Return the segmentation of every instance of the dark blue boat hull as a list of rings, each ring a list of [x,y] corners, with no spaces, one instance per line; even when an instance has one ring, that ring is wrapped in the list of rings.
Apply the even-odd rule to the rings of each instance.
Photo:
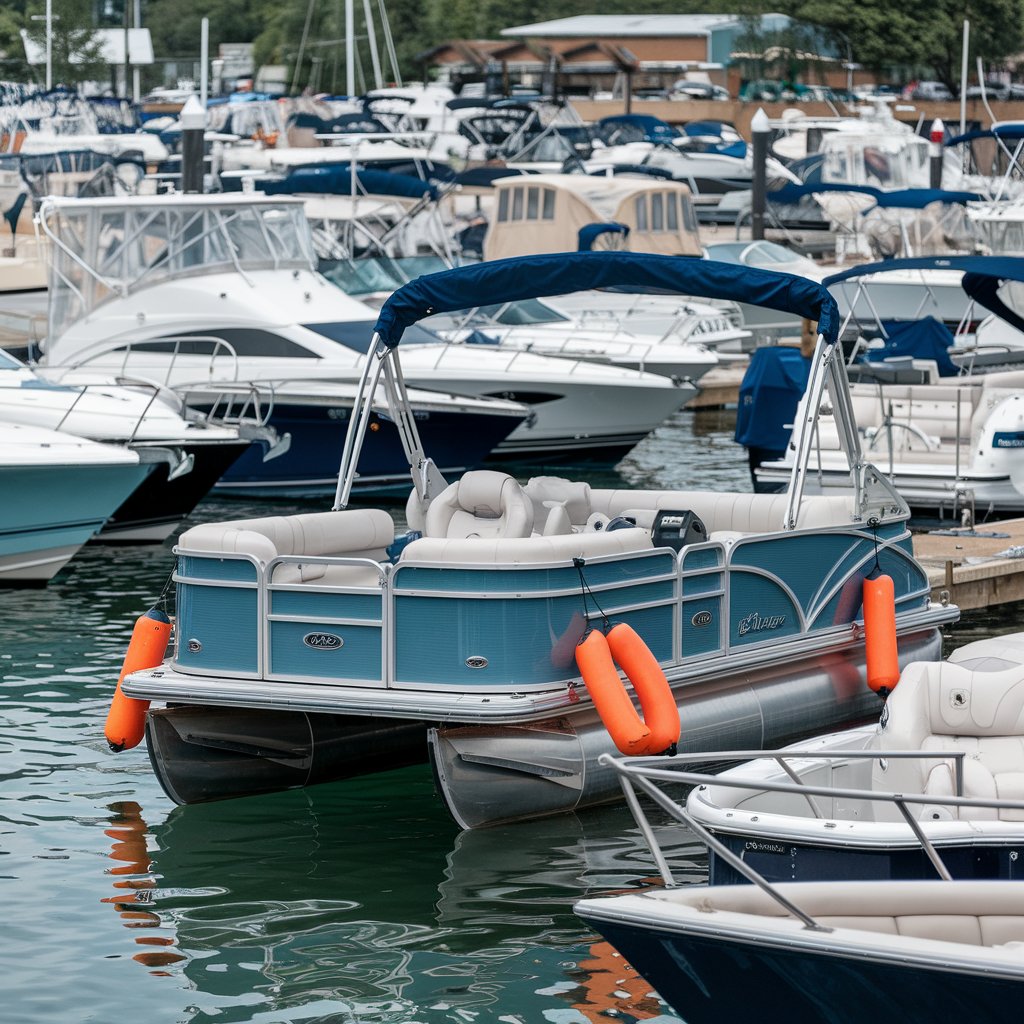
[[[929,1021],[1001,1022],[1016,1017],[1024,990],[1021,981],[972,973],[951,964],[933,970],[904,961],[899,965],[827,950],[785,949],[725,938],[687,935],[587,918],[688,1024],[730,1024],[749,1021],[759,1024],[866,1024],[904,1024]]]
[[[716,837],[747,864],[769,881],[912,880],[938,878],[937,872],[922,849],[855,849],[827,847],[729,835],[718,832]],[[1011,880],[1024,878],[1024,843],[1001,845],[984,845],[973,843],[954,846],[938,846],[938,852],[954,879],[998,879]],[[747,883],[747,879],[713,852],[709,850],[709,880],[712,885]]]
[[[261,449],[249,451],[226,472],[217,485],[217,492],[250,496],[320,496],[334,493],[351,409],[342,407],[293,404],[277,399],[269,423],[280,435],[291,434],[291,446],[286,453],[264,463]],[[416,421],[424,448],[445,475],[454,475],[478,467],[521,421],[514,416],[482,414],[476,415],[455,411],[416,412]],[[373,413],[359,460],[354,490],[365,494],[410,487],[409,467],[395,424],[388,417]]]

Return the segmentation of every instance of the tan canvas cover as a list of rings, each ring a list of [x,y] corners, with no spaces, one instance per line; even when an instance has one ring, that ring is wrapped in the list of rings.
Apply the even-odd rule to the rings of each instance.
[[[618,222],[631,228],[623,245],[620,236],[607,236],[618,249],[673,255],[698,255],[702,252],[688,186],[678,182],[621,176],[595,177],[587,175],[540,174],[498,179],[483,252],[487,260],[538,253],[576,251],[580,228],[593,223]]]

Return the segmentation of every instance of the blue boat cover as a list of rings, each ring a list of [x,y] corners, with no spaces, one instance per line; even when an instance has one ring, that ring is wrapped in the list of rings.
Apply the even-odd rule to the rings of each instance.
[[[457,183],[469,187],[491,187],[496,180],[506,177],[522,175],[535,172],[513,167],[474,167],[462,171],[455,175],[453,180]]]
[[[837,340],[840,322],[836,301],[824,287],[804,277],[714,261],[664,255],[615,251],[540,254],[486,262],[419,277],[395,291],[383,305],[375,329],[385,346],[397,347],[406,328],[431,314],[471,308],[481,305],[608,287],[637,292],[658,291],[739,301],[787,312],[817,322],[819,331],[830,344]]]
[[[827,287],[846,280],[866,275],[904,269],[948,269],[1005,280],[1024,281],[1024,257],[998,256],[962,256],[952,255],[895,259],[868,264],[855,265],[824,279],[823,284]]]
[[[903,190],[881,191],[877,197],[877,207],[889,208],[921,209],[934,202],[964,205],[968,202],[979,200],[983,197],[976,193],[964,191],[952,191],[936,189],[901,189]]]
[[[944,146],[954,146],[980,139],[994,138],[1013,141],[1024,139],[1024,122],[1013,122],[1000,125],[995,125],[991,129],[970,131],[963,134],[949,138],[944,142]]]
[[[794,182],[786,182],[780,189],[770,190],[766,193],[767,200],[774,203],[791,204],[797,203],[804,197],[815,193],[834,192],[848,192],[866,194],[877,199],[882,190],[871,186],[857,185],[845,183],[825,183],[816,181],[807,183],[798,184]]]
[[[596,129],[599,135],[603,136],[616,127],[627,127],[632,129],[638,141],[659,142],[670,141],[680,136],[680,132],[659,118],[652,115],[630,114],[622,114],[603,118],[597,122]]]
[[[588,172],[588,176],[601,177],[607,176],[609,170],[613,174],[641,174],[649,177],[667,180],[673,180],[673,174],[666,169],[642,164],[610,164],[593,171]]]
[[[688,136],[716,136],[721,138],[722,134],[722,122],[709,120],[699,120],[686,123],[681,130]]]
[[[945,325],[933,317],[928,316],[914,321],[883,321],[882,326],[887,335],[884,347],[869,349],[866,354],[866,362],[878,363],[890,358],[905,357],[935,360],[941,377],[957,376],[960,370],[952,363],[948,351],[955,341],[953,335]]]
[[[743,446],[782,452],[786,449],[799,401],[807,386],[811,361],[796,348],[788,346],[764,346],[754,350],[740,386],[735,435],[735,440]]]
[[[290,194],[349,194],[353,191],[352,170],[350,163],[313,164],[294,167],[281,179],[254,179],[255,187],[269,195]],[[418,199],[429,195],[433,200],[438,198],[437,187],[414,176],[357,167],[355,172],[356,188],[364,193]]]
[[[618,222],[606,222],[586,225],[578,231],[578,251],[591,251],[594,241],[604,233],[613,233],[627,236],[630,230],[629,226]]]
[[[1024,317],[1006,305],[997,293],[1003,282],[1003,278],[969,272],[964,274],[961,284],[967,295],[994,314],[1004,320],[1017,330],[1024,331]]]

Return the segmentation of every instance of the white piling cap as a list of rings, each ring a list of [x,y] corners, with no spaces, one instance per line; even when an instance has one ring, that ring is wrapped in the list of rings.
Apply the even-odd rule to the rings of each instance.
[[[179,118],[182,130],[204,130],[206,126],[206,112],[197,96],[193,93],[182,107]]]

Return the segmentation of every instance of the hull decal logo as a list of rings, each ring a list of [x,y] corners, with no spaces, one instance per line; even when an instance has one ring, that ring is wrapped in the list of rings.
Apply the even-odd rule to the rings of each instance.
[[[769,615],[763,616],[757,612],[753,612],[738,621],[738,632],[740,636],[752,633],[779,629],[786,621],[786,615]]]
[[[308,647],[319,650],[335,650],[341,648],[344,643],[343,638],[333,633],[321,632],[315,632],[304,635],[303,642]]]
[[[701,627],[709,625],[713,620],[713,616],[711,612],[707,611],[700,611],[693,615],[691,619],[692,626]]]
[[[473,669],[482,669],[487,667],[489,663],[487,658],[482,656],[471,656],[465,659],[466,667]]]

